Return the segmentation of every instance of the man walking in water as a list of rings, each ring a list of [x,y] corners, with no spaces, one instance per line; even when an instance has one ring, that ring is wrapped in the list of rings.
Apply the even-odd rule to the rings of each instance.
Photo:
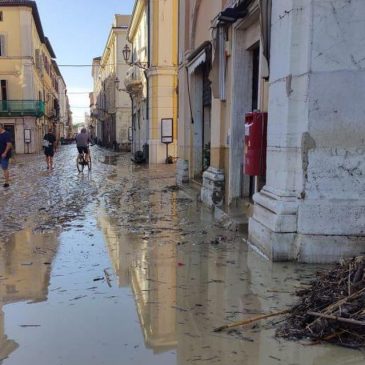
[[[4,182],[3,187],[8,189],[9,185],[9,172],[8,168],[9,162],[12,146],[10,133],[5,130],[4,125],[0,123],[0,153],[1,167],[3,171],[5,181]]]
[[[49,133],[46,133],[43,139],[43,143],[44,151],[46,157],[47,169],[53,169],[53,159],[56,148],[56,138],[53,132],[51,127],[48,132]]]

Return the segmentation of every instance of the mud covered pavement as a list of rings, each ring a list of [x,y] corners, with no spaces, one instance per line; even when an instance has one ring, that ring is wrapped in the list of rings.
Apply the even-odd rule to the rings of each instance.
[[[0,195],[1,216],[0,275],[0,364],[11,365],[35,364],[40,365],[130,365],[241,364],[254,365],[280,364],[291,365],[364,364],[365,357],[362,352],[321,345],[311,346],[275,339],[273,323],[268,321],[222,333],[212,332],[218,326],[252,316],[284,309],[296,300],[292,294],[305,279],[310,280],[316,267],[286,264],[270,264],[246,246],[242,234],[224,230],[213,221],[211,213],[185,193],[174,186],[174,166],[169,165],[146,167],[132,165],[127,155],[113,153],[93,147],[93,172],[80,174],[76,171],[74,146],[64,146],[56,158],[55,171],[46,171],[43,156],[26,156],[19,158],[11,171],[13,179],[10,189]]]

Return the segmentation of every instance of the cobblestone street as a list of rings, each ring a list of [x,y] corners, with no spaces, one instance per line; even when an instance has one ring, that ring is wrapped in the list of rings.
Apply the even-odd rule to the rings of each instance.
[[[175,186],[175,165],[133,165],[130,156],[92,147],[93,167],[91,172],[78,173],[76,167],[76,149],[74,145],[61,147],[55,158],[55,170],[47,171],[43,155],[17,156],[11,167],[11,187],[0,194],[0,364],[9,365],[121,365],[247,364],[320,365],[364,364],[364,353],[325,345],[310,346],[276,339],[274,322],[265,322],[220,333],[212,332],[215,327],[255,315],[286,309],[295,299],[294,292],[305,281],[309,281],[318,266],[268,262],[247,246],[241,233],[226,230],[214,222],[212,213],[184,191]]]

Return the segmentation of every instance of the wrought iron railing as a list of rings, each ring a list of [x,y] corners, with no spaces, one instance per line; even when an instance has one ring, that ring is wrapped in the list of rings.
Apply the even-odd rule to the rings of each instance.
[[[45,112],[45,104],[43,101],[35,100],[0,100],[0,117],[10,117],[25,116],[29,116],[42,117]]]

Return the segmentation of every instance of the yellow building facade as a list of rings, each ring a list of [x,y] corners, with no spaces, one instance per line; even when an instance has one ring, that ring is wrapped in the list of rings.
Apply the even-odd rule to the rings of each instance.
[[[48,39],[44,34],[36,3],[32,1],[2,1],[0,8],[0,40],[1,44],[0,57],[0,77],[1,93],[0,120],[11,134],[16,153],[32,153],[40,151],[42,147],[42,137],[51,125],[55,127],[59,119],[59,76],[53,64],[56,56]]]
[[[128,33],[128,40],[132,46],[130,63],[131,67],[125,80],[125,86],[132,99],[132,131],[133,137],[132,150],[134,154],[143,153],[143,159],[152,163],[164,163],[168,155],[176,157],[177,125],[177,85],[178,1],[174,0],[161,1],[153,0],[136,0]]]
[[[96,125],[96,136],[100,143],[107,147],[113,147],[114,149],[128,151],[130,148],[130,142],[128,138],[128,129],[131,124],[131,101],[129,96],[122,87],[122,82],[129,67],[122,57],[122,49],[125,45],[127,41],[127,31],[130,20],[130,16],[116,14],[102,56],[94,59],[93,64],[92,73],[94,84],[91,107],[91,113]]]
[[[267,112],[268,102],[267,61],[264,55],[263,29],[264,19],[262,15],[264,1],[253,0],[249,1],[239,0],[188,0],[180,2],[179,15],[179,134],[177,170],[177,183],[182,184],[191,181],[201,190],[201,199],[207,206],[243,212],[253,194],[262,186],[264,177],[251,177],[245,173],[245,114],[255,111]]]

